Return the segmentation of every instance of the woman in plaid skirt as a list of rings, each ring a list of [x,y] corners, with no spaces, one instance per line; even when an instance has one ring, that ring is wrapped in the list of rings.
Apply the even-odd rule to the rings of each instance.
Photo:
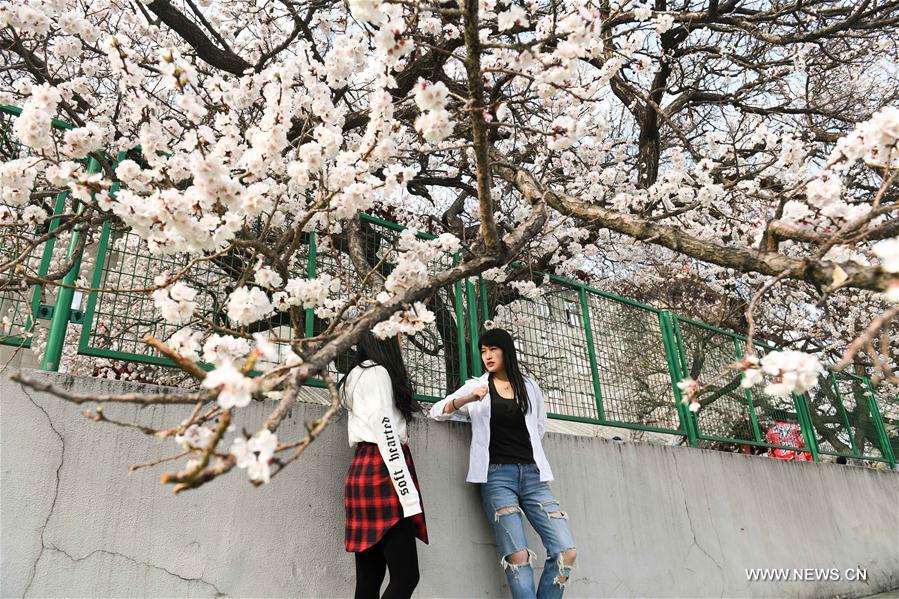
[[[467,482],[479,483],[485,513],[494,532],[500,557],[514,599],[561,599],[577,554],[566,514],[562,511],[548,483],[554,479],[542,447],[547,418],[542,392],[535,381],[521,374],[512,337],[503,329],[489,329],[479,339],[482,361],[487,372],[483,376],[469,381],[461,388],[433,406],[430,413],[434,419],[443,420],[460,417],[472,423],[472,435]],[[548,555],[536,590],[532,565],[536,554],[527,546],[524,526],[525,516],[540,537]]]
[[[390,571],[390,580],[382,598],[409,598],[419,582],[416,536],[427,544],[427,531],[421,498],[412,457],[407,445],[407,423],[418,406],[401,355],[399,337],[380,340],[367,331],[357,345],[356,364],[341,382],[341,392],[348,411],[348,441],[356,450],[345,479],[345,504],[346,516],[345,545],[347,552],[355,552],[356,574],[355,599],[371,599],[379,596],[386,570]]]

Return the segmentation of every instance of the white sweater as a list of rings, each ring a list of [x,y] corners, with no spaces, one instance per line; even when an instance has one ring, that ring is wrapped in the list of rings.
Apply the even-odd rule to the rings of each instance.
[[[403,507],[404,517],[410,517],[422,512],[419,496],[408,469],[401,445],[407,443],[407,429],[405,419],[394,403],[391,379],[387,370],[371,361],[367,361],[349,372],[344,387],[345,398],[348,410],[348,440],[351,447],[360,442],[376,443],[382,458],[390,474],[393,485]]]

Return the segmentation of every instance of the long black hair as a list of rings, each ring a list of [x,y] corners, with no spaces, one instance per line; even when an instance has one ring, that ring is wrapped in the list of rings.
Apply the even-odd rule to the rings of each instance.
[[[503,354],[503,362],[505,370],[511,384],[517,401],[523,413],[527,414],[530,409],[530,402],[527,394],[524,377],[520,369],[512,336],[504,329],[495,328],[485,330],[481,335],[479,341],[479,348],[488,347],[499,347]]]
[[[378,338],[370,331],[366,331],[358,341],[354,357],[351,364],[350,371],[356,367],[365,369],[380,365],[386,369],[390,377],[392,385],[394,404],[407,421],[411,420],[414,412],[421,410],[419,403],[414,399],[414,391],[402,358],[398,342],[395,337],[389,337],[383,340]],[[337,387],[342,387],[348,377],[344,377]],[[370,360],[375,363],[366,365],[363,363]]]

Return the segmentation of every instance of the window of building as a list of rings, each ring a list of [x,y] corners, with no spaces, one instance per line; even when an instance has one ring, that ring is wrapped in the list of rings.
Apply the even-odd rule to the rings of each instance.
[[[540,318],[549,319],[551,315],[551,312],[549,304],[545,299],[541,298],[535,301],[537,309],[537,314]]]
[[[566,318],[570,326],[581,326],[581,311],[579,305],[571,301],[566,301],[565,306]]]

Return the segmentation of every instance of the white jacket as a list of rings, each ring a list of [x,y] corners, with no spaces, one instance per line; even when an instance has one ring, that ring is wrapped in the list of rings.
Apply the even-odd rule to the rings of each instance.
[[[366,361],[367,368],[357,367],[348,372],[344,388],[345,398],[348,409],[348,439],[351,446],[359,442],[377,443],[383,462],[387,465],[395,491],[403,508],[404,517],[410,517],[422,512],[419,495],[409,472],[401,444],[407,442],[406,420],[394,404],[392,384],[388,371],[382,366]]]
[[[472,437],[469,456],[469,469],[466,481],[473,483],[486,483],[489,464],[491,402],[489,392],[484,399],[466,404],[451,414],[444,414],[444,406],[455,399],[468,395],[480,386],[487,385],[489,372],[479,377],[470,379],[458,390],[433,405],[430,411],[431,418],[441,421],[446,420],[470,421],[472,425]],[[542,393],[536,382],[525,376],[525,383],[531,409],[524,416],[531,443],[534,460],[540,472],[540,480],[546,482],[553,480],[553,475],[543,449],[541,440],[545,432],[547,415]]]

